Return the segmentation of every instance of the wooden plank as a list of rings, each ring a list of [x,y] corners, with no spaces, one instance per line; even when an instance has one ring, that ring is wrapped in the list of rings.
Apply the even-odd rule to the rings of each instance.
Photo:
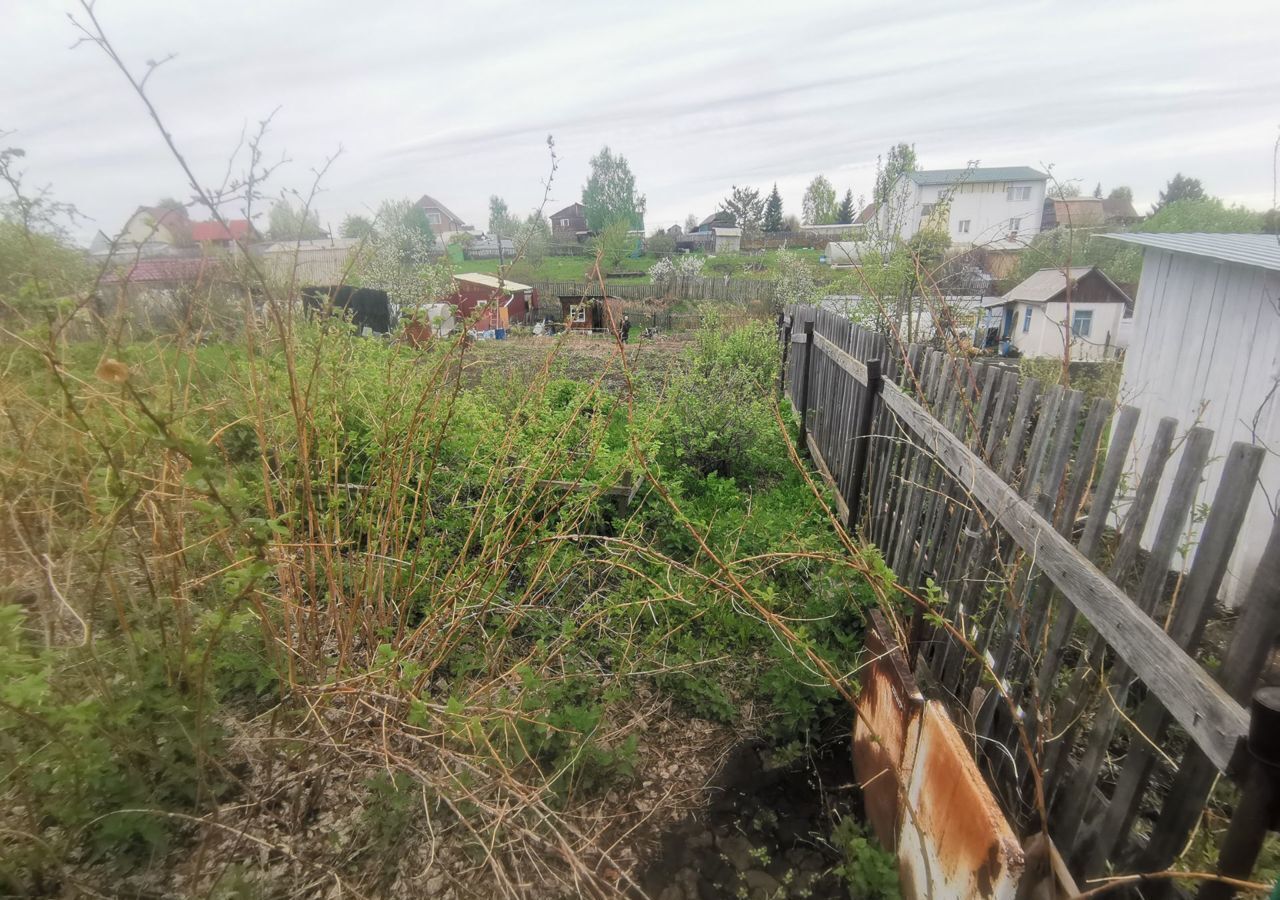
[[[914,542],[915,518],[918,508],[920,486],[919,482],[925,463],[921,449],[904,430],[902,435],[904,455],[900,477],[903,483],[898,495],[896,528],[891,538],[890,550],[892,554],[890,564],[896,571],[905,569],[908,559],[907,552]],[[922,391],[926,400],[936,358],[935,354],[923,354],[922,376],[918,376],[916,366],[904,372],[904,377],[918,390]]]
[[[1036,487],[1047,457],[1051,438],[1057,426],[1058,409],[1064,394],[1063,388],[1055,383],[1045,392],[1040,412],[1036,419],[1036,424],[1022,480],[1021,496],[1034,501]],[[1027,602],[1018,603],[1018,597],[1026,597],[1032,561],[1028,561],[1025,565],[1018,565],[1014,582],[1010,587],[1010,606],[1007,610],[994,658],[992,669],[997,678],[1004,679],[1008,673],[1013,653],[1026,623],[1022,618]],[[974,726],[979,734],[987,735],[990,731],[999,697],[992,691]],[[1036,509],[1039,515],[1045,515],[1042,510]],[[1015,561],[1010,559],[1011,569]]]
[[[1215,764],[1226,765],[1249,722],[1243,707],[1229,696],[1114,584],[1036,512],[1022,497],[988,468],[957,438],[942,428],[914,401],[894,384],[886,383],[882,389],[884,401],[992,514],[995,519],[1027,553],[1035,553],[1038,562],[1061,591],[1113,647],[1124,647],[1129,664]]]
[[[840,368],[851,376],[860,384],[865,386],[867,382],[867,371],[863,363],[821,334],[815,332],[814,338],[815,346],[829,356]]]
[[[973,613],[975,601],[981,589],[983,579],[975,576],[981,569],[982,558],[994,542],[991,530],[984,526],[986,515],[979,505],[973,504],[966,494],[966,504],[971,507],[963,526],[968,544],[961,566],[964,579],[959,591],[960,595],[956,608],[959,619],[953,614],[952,621],[964,632],[964,619]],[[998,380],[997,396],[989,420],[985,442],[982,446],[982,458],[990,462],[1009,426],[1009,406],[1018,389],[1018,377],[1016,373],[990,366]],[[962,666],[966,661],[967,649],[957,646],[954,653],[948,652],[942,682],[953,690],[957,689]]]
[[[1207,461],[1213,437],[1211,430],[1195,427],[1186,436],[1181,458],[1160,521],[1144,575],[1143,588],[1136,599],[1136,606],[1146,616],[1150,615],[1170,567],[1177,545],[1195,501],[1204,466]],[[1133,683],[1131,669],[1127,664],[1123,647],[1117,647],[1120,657],[1102,688],[1103,692],[1084,753],[1069,783],[1061,815],[1064,849],[1069,860],[1081,861],[1082,846],[1073,846],[1073,835],[1084,822],[1087,812],[1085,805],[1107,753]],[[1158,583],[1147,577],[1153,568],[1160,574]]]
[[[1111,417],[1114,404],[1105,398],[1097,398],[1094,403],[1086,422],[1076,460],[1072,464],[1072,476],[1066,504],[1057,523],[1058,531],[1070,539],[1079,509],[1092,478],[1103,430]],[[1074,608],[1067,604],[1058,607],[1038,680],[1037,693],[1042,698],[1048,698],[1058,671],[1062,664],[1063,654],[1074,620]],[[1104,498],[1095,492],[1095,499],[1109,506],[1120,477],[1120,471],[1117,465],[1114,480]],[[1092,560],[1092,544],[1087,549],[1082,540],[1080,551]],[[1099,489],[1104,484],[1100,478]],[[1125,451],[1129,443],[1125,440]]]
[[[833,489],[835,505],[840,516],[847,519],[848,513],[848,508],[844,499],[835,488],[835,484],[825,460],[813,437],[809,434],[806,438],[809,453],[825,484]]]
[[[1221,674],[1222,683],[1227,692],[1240,703],[1247,703],[1261,671],[1280,636],[1280,518],[1277,517],[1250,586],[1223,663]],[[1145,867],[1159,862],[1159,868],[1166,868],[1180,851],[1187,835],[1199,820],[1205,799],[1221,767],[1193,746],[1183,760],[1141,862]]]
[[[1061,498],[1065,502],[1062,486],[1071,452],[1075,444],[1075,434],[1083,397],[1079,391],[1069,390],[1063,393],[1053,435],[1045,452],[1045,462],[1032,485],[1029,496],[1039,514],[1048,522],[1058,521],[1056,513]],[[1026,634],[1030,645],[1025,651],[1032,654],[1042,643],[1042,636],[1047,622],[1052,597],[1051,582],[1041,573],[1032,578],[1029,565],[1028,574],[1030,585],[1021,615],[1030,615]],[[1015,687],[1014,696],[1016,704],[1024,705],[1034,682],[1027,677],[1036,660],[1027,654],[1015,661],[1010,678]],[[1033,717],[1027,726],[1034,734],[1037,723]]]
[[[1213,499],[1196,550],[1195,558],[1175,607],[1168,631],[1174,642],[1188,652],[1198,644],[1235,548],[1265,455],[1262,447],[1236,442],[1228,453],[1222,477]],[[1157,757],[1148,741],[1135,737],[1130,742],[1123,769],[1102,822],[1092,855],[1085,866],[1086,872],[1096,872],[1122,848],[1124,839],[1130,832]],[[1148,697],[1135,718],[1137,731],[1156,743],[1161,742],[1168,718],[1163,707],[1155,697]]]
[[[908,585],[914,587],[923,585],[926,571],[930,567],[934,548],[930,545],[935,511],[941,499],[939,488],[943,472],[942,467],[924,456],[925,464],[921,476],[920,507],[915,520],[919,525],[919,539],[918,550],[913,556],[904,576]],[[941,367],[938,373],[934,399],[935,418],[946,423],[946,410],[951,406],[955,388],[953,377],[954,360],[949,355],[941,354]]]
[[[1137,409],[1125,405],[1117,415],[1103,470],[1096,485],[1079,546],[1081,553],[1091,561],[1095,559],[1103,532],[1127,465],[1128,452],[1133,440],[1140,415]],[[1078,711],[1086,701],[1084,683],[1090,673],[1087,658],[1078,665],[1070,687],[1066,693],[1066,708],[1062,716],[1054,715],[1055,720],[1067,723],[1046,755],[1044,769],[1046,773],[1046,799],[1051,804],[1056,786],[1067,769],[1069,756],[1081,718]],[[1064,643],[1074,624],[1077,613],[1074,605],[1061,610],[1060,621],[1062,635],[1059,640],[1059,647]],[[1048,684],[1040,691],[1043,697],[1049,697],[1050,692]]]

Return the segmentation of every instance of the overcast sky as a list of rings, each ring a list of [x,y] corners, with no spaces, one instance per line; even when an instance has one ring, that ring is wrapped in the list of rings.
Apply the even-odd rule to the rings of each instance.
[[[734,183],[781,188],[785,211],[798,213],[805,184],[818,172],[859,196],[870,192],[877,154],[896,141],[914,142],[923,167],[1051,164],[1061,179],[1079,179],[1085,191],[1128,183],[1143,209],[1176,170],[1198,177],[1211,194],[1260,208],[1272,206],[1275,145],[1280,119],[1280,9],[1275,1],[1046,2],[690,2],[487,2],[438,4],[381,0],[218,0],[97,0],[97,14],[124,58],[141,70],[147,60],[175,54],[153,77],[150,89],[169,129],[204,183],[219,183],[242,128],[278,108],[268,144],[293,161],[277,173],[274,186],[305,189],[324,158],[342,147],[317,204],[323,221],[336,229],[345,213],[371,210],[384,198],[432,195],[483,229],[489,194],[501,194],[516,212],[537,207],[548,165],[544,138],[554,135],[561,160],[547,213],[578,198],[591,155],[604,143],[627,157],[648,203],[648,228],[708,214]],[[0,130],[14,130],[3,143],[27,149],[27,174],[93,219],[81,232],[116,231],[136,205],[191,193],[140,102],[96,47],[71,48],[76,36],[65,0],[0,0]]]

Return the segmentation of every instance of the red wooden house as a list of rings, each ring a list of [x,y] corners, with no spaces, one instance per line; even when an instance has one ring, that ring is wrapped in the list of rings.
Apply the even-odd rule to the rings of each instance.
[[[530,310],[537,305],[537,291],[532,286],[508,280],[501,281],[497,276],[482,274],[469,273],[454,275],[455,293],[444,301],[454,306],[460,321],[476,320],[469,326],[479,332],[508,327],[513,323],[525,323]]]

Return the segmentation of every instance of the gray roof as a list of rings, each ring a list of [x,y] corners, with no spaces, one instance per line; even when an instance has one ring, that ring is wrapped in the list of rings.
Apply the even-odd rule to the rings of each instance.
[[[943,185],[961,182],[966,183],[1033,181],[1045,181],[1049,177],[1045,174],[1027,166],[1012,166],[1010,167],[986,167],[933,170],[921,170],[910,173],[910,179],[919,185]]]
[[[1047,268],[1038,271],[1014,287],[1005,296],[998,298],[989,298],[984,302],[984,306],[998,306],[1008,302],[1017,301],[1033,303],[1048,302],[1066,288],[1066,280],[1063,269]],[[1069,268],[1070,277],[1073,284],[1095,269],[1088,265]],[[1128,298],[1100,269],[1099,273],[1115,290],[1117,302],[1127,302]]]
[[[1148,247],[1252,266],[1280,272],[1280,236],[1265,234],[1164,233],[1114,233],[1094,236],[1124,241]]]

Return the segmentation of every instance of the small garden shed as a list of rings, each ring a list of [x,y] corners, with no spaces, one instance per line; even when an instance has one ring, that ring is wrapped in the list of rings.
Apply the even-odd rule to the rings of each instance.
[[[616,298],[598,295],[592,296],[584,296],[580,294],[559,295],[561,311],[561,319],[569,330],[596,332],[609,330],[610,319],[619,326],[623,317],[622,301]]]
[[[537,290],[532,286],[509,280],[503,280],[493,275],[474,273],[454,275],[455,293],[445,300],[457,309],[458,318],[464,320],[471,319],[479,309],[479,317],[471,327],[480,331],[491,330],[504,320],[515,323],[524,323],[527,319],[529,310],[537,305]]]

